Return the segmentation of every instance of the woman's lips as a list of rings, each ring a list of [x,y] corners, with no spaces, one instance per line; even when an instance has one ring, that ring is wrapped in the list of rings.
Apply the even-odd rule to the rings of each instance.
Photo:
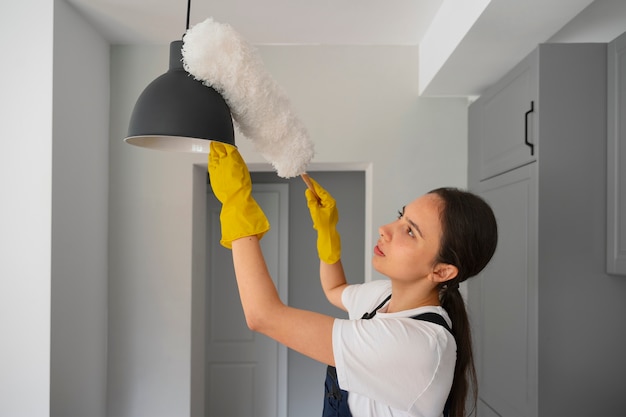
[[[376,246],[375,246],[374,250],[374,254],[380,256],[384,256],[384,254],[381,249],[380,249],[378,245]]]

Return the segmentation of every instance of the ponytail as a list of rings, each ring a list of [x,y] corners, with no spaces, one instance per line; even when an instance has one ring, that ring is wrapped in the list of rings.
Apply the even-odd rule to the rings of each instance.
[[[483,199],[471,193],[454,188],[440,188],[430,192],[439,196],[443,200],[440,216],[443,231],[438,258],[438,262],[454,265],[458,270],[457,276],[450,280],[441,284],[440,291],[440,303],[447,312],[452,322],[452,330],[457,346],[457,356],[453,381],[447,404],[450,417],[464,417],[475,412],[478,395],[476,374],[473,356],[471,330],[465,304],[459,290],[459,284],[469,278],[476,275],[487,265],[494,253],[497,243],[497,224],[492,210]],[[467,396],[471,389],[472,409],[466,414],[465,408]]]
[[[452,322],[452,330],[457,346],[457,355],[453,382],[448,399],[449,416],[454,417],[461,417],[466,415],[465,410],[466,400],[471,389],[471,403],[472,407],[467,415],[473,414],[476,408],[477,398],[477,380],[473,357],[471,331],[464,301],[459,291],[458,286],[454,287],[442,287],[440,298],[442,306],[447,312]]]

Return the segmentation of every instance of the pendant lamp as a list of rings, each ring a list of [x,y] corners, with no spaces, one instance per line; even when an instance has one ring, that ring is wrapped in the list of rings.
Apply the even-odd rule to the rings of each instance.
[[[170,43],[169,70],[149,84],[138,98],[131,116],[126,142],[135,146],[168,151],[183,152],[209,153],[209,141],[217,141],[235,145],[233,124],[230,109],[221,95],[214,89],[197,80],[183,69],[182,54],[183,40]],[[190,0],[188,0],[187,19],[187,29],[189,29]]]

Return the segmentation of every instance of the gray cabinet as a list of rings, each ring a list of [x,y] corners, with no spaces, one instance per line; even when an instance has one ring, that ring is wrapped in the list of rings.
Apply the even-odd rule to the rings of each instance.
[[[478,104],[471,107],[474,124],[475,134],[479,139],[475,144],[473,158],[477,163],[472,166],[477,171],[470,174],[473,178],[483,180],[534,161],[536,157],[534,144],[536,135],[535,127],[535,104],[537,100],[537,53],[535,52],[517,66],[501,80],[486,91],[480,98]]]
[[[475,355],[479,380],[480,416],[530,417],[535,416],[574,415],[566,393],[575,391],[577,382],[564,370],[576,368],[580,359],[574,352],[585,345],[576,335],[576,324],[569,319],[585,289],[571,288],[590,267],[587,260],[602,239],[604,208],[606,133],[606,44],[545,44],[540,46],[498,83],[485,91],[469,108],[469,157],[468,172],[470,189],[484,197],[493,207],[499,225],[499,245],[491,263],[478,277],[468,281],[468,303],[476,349]],[[563,298],[564,287],[571,293]]]

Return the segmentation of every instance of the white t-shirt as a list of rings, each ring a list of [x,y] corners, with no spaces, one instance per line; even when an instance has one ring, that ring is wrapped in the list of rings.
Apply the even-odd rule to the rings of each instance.
[[[348,286],[342,293],[342,301],[349,314],[349,319],[336,319],[333,328],[333,349],[340,388],[349,392],[348,403],[353,417],[413,416],[426,417],[440,417],[443,413],[443,409],[451,387],[456,359],[456,344],[453,336],[440,324],[409,318],[422,313],[433,312],[442,315],[450,326],[449,316],[442,307],[429,306],[393,313],[385,313],[385,304],[371,320],[360,320],[362,315],[375,309],[391,292],[391,283],[387,280],[377,280],[369,283]]]

